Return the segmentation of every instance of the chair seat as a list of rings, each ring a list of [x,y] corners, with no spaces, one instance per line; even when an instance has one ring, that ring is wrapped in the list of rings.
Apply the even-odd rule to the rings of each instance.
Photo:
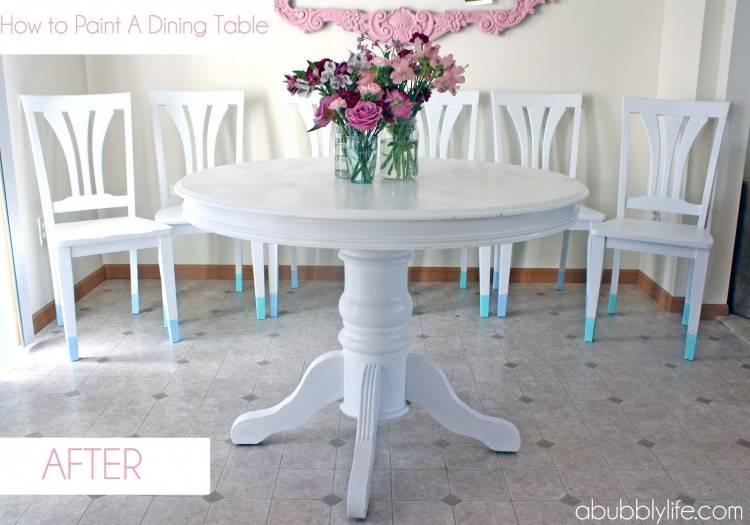
[[[591,230],[591,234],[614,238],[635,241],[663,244],[688,248],[709,249],[713,244],[713,238],[707,230],[690,225],[659,222],[629,218],[618,218],[595,225]]]
[[[597,210],[583,206],[579,206],[577,221],[603,222],[606,218],[605,214]]]
[[[95,242],[118,241],[133,238],[168,235],[171,231],[171,227],[155,221],[136,217],[120,217],[113,218],[55,224],[53,238],[56,246],[76,246],[88,244]]]
[[[181,204],[160,209],[155,216],[155,220],[164,224],[171,225],[177,225],[190,224],[184,217]]]

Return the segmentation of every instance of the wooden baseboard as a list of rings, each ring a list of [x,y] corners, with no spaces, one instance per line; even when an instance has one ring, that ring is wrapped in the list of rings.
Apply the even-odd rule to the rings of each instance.
[[[84,278],[75,285],[74,291],[76,302],[87,295],[107,279],[105,268],[106,267],[102,266]],[[55,304],[53,300],[32,315],[34,331],[36,334],[50,323],[55,321],[56,317]]]
[[[685,297],[676,297],[671,295],[645,273],[638,271],[637,285],[648,295],[656,300],[664,310],[673,313],[682,313],[685,302]],[[728,304],[703,304],[701,311],[701,320],[714,320],[718,317],[730,314]]]
[[[648,295],[653,298],[667,311],[674,313],[681,313],[684,303],[684,297],[674,297],[641,271],[637,270],[621,270],[620,282],[624,284],[637,284]],[[82,298],[107,279],[129,279],[130,275],[129,264],[106,264],[83,279],[75,287],[76,300]],[[198,265],[180,264],[175,267],[176,277],[182,279],[219,279],[234,280],[235,270],[234,265]],[[460,270],[455,267],[411,267],[409,271],[409,279],[413,282],[458,282]],[[557,269],[549,268],[515,268],[511,270],[510,278],[512,283],[555,283],[557,279]],[[306,266],[299,266],[299,279],[304,280],[343,280],[344,276],[343,266]],[[55,305],[52,301],[33,315],[33,321],[35,333],[55,320]],[[702,311],[702,319],[709,320],[728,314],[730,308],[725,304],[704,304]],[[140,264],[139,269],[139,277],[146,279],[159,279],[158,264]],[[586,269],[566,269],[565,283],[585,283]],[[290,280],[291,273],[290,266],[283,265],[278,269],[281,280]],[[470,282],[478,282],[478,268],[469,268],[467,277]],[[247,280],[253,277],[252,266],[244,266],[243,275]],[[604,270],[603,283],[611,283],[611,270]]]

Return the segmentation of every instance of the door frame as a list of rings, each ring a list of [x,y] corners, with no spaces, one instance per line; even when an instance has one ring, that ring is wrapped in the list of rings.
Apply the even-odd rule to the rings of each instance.
[[[21,211],[19,203],[14,165],[7,96],[5,86],[5,71],[2,55],[0,57],[0,198],[4,198],[6,217],[0,219],[0,235],[5,235],[8,240],[11,259],[12,284],[15,284],[16,296],[16,304],[22,345],[25,346],[31,343],[34,337],[29,275],[23,262],[22,255],[29,252],[24,249],[24,243],[30,241],[12,233],[21,231]]]

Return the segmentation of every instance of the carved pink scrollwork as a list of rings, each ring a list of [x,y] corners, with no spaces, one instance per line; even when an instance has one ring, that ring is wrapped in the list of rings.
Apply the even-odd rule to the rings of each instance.
[[[334,23],[347,31],[360,33],[379,41],[395,40],[404,41],[408,40],[414,32],[421,32],[434,39],[451,32],[457,32],[470,25],[478,25],[482,31],[490,34],[497,35],[519,24],[528,16],[534,13],[537,6],[544,4],[550,0],[517,0],[514,8],[506,10],[451,10],[438,13],[424,10],[413,11],[405,8],[400,8],[393,11],[379,10],[368,12],[356,9],[294,7],[291,0],[274,0],[276,12],[287,22],[300,28],[305,32],[313,32],[321,30],[327,23]]]

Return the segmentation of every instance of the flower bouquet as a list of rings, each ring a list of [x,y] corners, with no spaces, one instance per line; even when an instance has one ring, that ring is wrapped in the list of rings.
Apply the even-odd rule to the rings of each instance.
[[[372,183],[377,166],[378,136],[384,131],[380,145],[381,157],[381,173],[388,178],[410,179],[417,175],[418,138],[416,128],[416,116],[433,91],[456,93],[458,86],[464,82],[464,67],[457,65],[452,55],[440,56],[440,46],[432,43],[426,35],[415,33],[409,42],[375,42],[363,36],[358,39],[357,51],[350,54],[348,60],[341,62],[325,59],[308,63],[308,68],[284,76],[290,93],[309,97],[314,91],[322,97],[315,114],[313,131],[334,123],[344,147],[347,178],[356,183]]]

